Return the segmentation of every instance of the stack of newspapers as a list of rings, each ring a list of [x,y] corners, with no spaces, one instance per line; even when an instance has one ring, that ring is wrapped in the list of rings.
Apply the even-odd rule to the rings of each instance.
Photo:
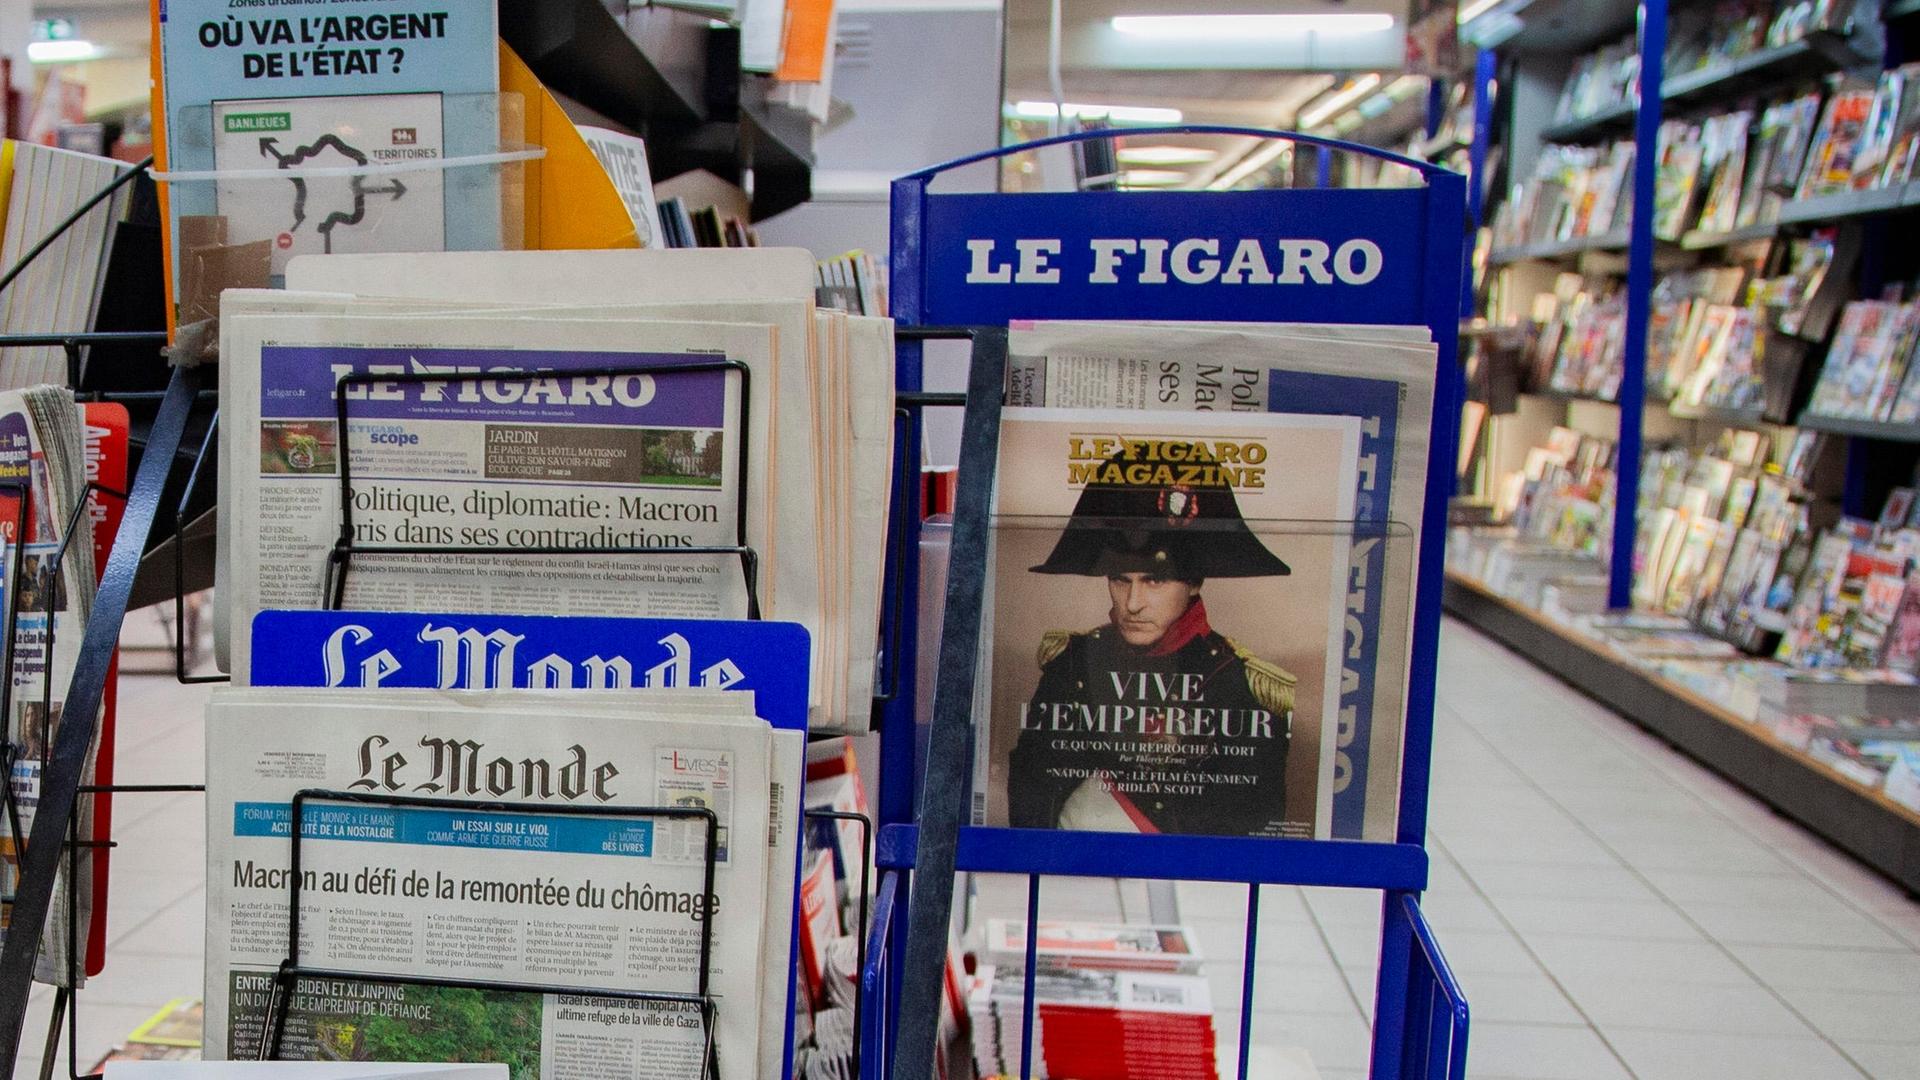
[[[285,291],[227,291],[222,299],[221,521],[217,634],[228,668],[243,682],[253,653],[274,644],[251,640],[251,617],[262,609],[415,610],[777,620],[801,623],[813,638],[813,728],[865,732],[872,702],[893,435],[892,323],[816,307],[813,259],[801,249],[704,251],[513,252],[316,256],[292,260]],[[617,685],[621,672],[580,670],[571,686]]]
[[[1217,1080],[1216,1037],[1207,980],[1201,975],[1119,968],[1046,965],[1036,968],[1031,1009],[1026,1008],[1024,970],[983,964],[976,976],[971,1005],[976,1074],[980,1076],[1023,1076],[1023,1020],[1030,1012],[1033,1029],[1027,1066],[1035,1078],[1095,1078],[1105,1080]]]
[[[484,692],[260,687],[219,691],[208,711],[207,1057],[254,1060],[270,1035],[270,1007],[284,1020],[283,1059],[506,1061],[516,1077],[782,1076],[805,732],[768,726],[751,691],[680,688],[624,692],[490,690]],[[276,995],[275,973],[289,956],[289,908],[299,896],[298,977]]]
[[[31,261],[0,298],[0,333],[39,335],[92,331],[118,222],[126,215],[131,189],[124,187],[90,210]],[[87,202],[130,169],[126,162],[8,139],[0,145],[0,267],[14,267]],[[68,381],[65,351],[55,345],[10,349],[0,370],[0,385],[14,388]]]
[[[1110,924],[1078,920],[1050,920],[1039,922],[1039,938],[1035,943],[1034,1076],[1139,1076],[1212,1075],[1215,1064],[1209,996],[1191,929],[1175,925]],[[1027,926],[1025,920],[989,919],[978,973],[969,1001],[977,1075],[1020,1075]],[[1162,1013],[1155,1005],[1176,1006]]]
[[[92,514],[88,502],[89,450],[97,457],[101,444],[90,436],[81,410],[68,390],[52,385],[0,392],[0,569],[0,618],[5,618],[5,656],[11,660],[8,712],[4,719],[10,771],[6,779],[20,838],[30,832],[39,801],[43,772],[60,729],[63,703],[72,678],[96,585]],[[66,986],[72,945],[87,941],[92,917],[93,848],[81,848],[72,860],[62,859],[51,908],[62,917],[48,920],[35,977]],[[0,896],[14,894],[20,857],[13,828],[0,826]],[[92,798],[82,798],[75,818],[77,835],[94,836]],[[81,783],[92,783],[98,739],[90,749]],[[65,916],[72,899],[77,932],[70,940]],[[82,535],[66,544],[70,527]]]
[[[986,643],[976,740],[973,824],[1113,832],[1387,840],[1394,836],[1414,584],[1434,413],[1436,349],[1426,326],[1069,322],[1015,323],[994,501]]]

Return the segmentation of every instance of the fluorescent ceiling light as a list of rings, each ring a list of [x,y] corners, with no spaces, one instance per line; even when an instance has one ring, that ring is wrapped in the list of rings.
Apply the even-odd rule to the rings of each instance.
[[[1196,165],[1208,163],[1218,157],[1218,151],[1210,148],[1166,145],[1123,147],[1117,151],[1117,159],[1120,163],[1130,165]]]
[[[1162,169],[1127,169],[1120,173],[1120,181],[1125,186],[1169,186],[1179,184],[1189,179],[1185,171]]]
[[[1292,145],[1291,140],[1271,140],[1263,147],[1250,153],[1232,168],[1208,185],[1209,190],[1228,190],[1247,177],[1270,164]]]
[[[1297,126],[1303,130],[1310,130],[1318,126],[1347,106],[1363,97],[1380,84],[1382,78],[1376,73],[1369,73],[1323,99],[1310,110],[1300,116]]]
[[[1303,37],[1309,35],[1350,35],[1374,33],[1391,29],[1395,21],[1390,14],[1339,12],[1317,13],[1294,13],[1137,16],[1115,16],[1109,22],[1117,33],[1167,40],[1274,38]]]
[[[91,60],[98,56],[100,51],[91,41],[83,39],[66,39],[30,42],[28,46],[28,56],[32,63],[53,63]]]
[[[1180,110],[1169,108],[1066,103],[1057,110],[1054,102],[1036,101],[1019,101],[1013,105],[1013,112],[1019,117],[1033,119],[1053,119],[1063,111],[1066,116],[1081,119],[1105,119],[1120,123],[1180,123],[1184,115]]]

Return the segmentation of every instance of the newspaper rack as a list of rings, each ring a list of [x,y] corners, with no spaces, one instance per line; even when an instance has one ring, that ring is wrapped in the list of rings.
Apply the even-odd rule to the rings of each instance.
[[[126,509],[101,578],[65,702],[62,725],[46,754],[46,766],[34,821],[19,858],[17,885],[11,901],[10,933],[0,951],[0,1060],[11,1069],[24,1034],[28,997],[42,930],[52,915],[52,893],[62,855],[73,861],[77,850],[70,841],[78,797],[120,793],[171,793],[203,790],[195,784],[81,784],[85,764],[135,578],[176,467],[195,461],[191,454],[182,457],[182,442],[199,405],[210,396],[203,391],[206,371],[174,367],[163,393],[101,394],[98,399],[156,406],[137,473],[126,497]],[[0,337],[0,348],[54,344],[67,351],[70,369],[78,365],[79,350],[93,344],[153,342],[157,351],[166,342],[164,333],[143,334],[72,334]],[[72,1010],[79,999],[70,987],[57,990],[45,1045],[54,1049],[64,1020],[67,1027],[70,1075],[79,1075],[70,1055],[76,1041]],[[77,934],[77,927],[69,916],[67,934]]]
[[[330,610],[343,608],[347,576],[353,555],[446,555],[477,554],[543,556],[642,555],[728,555],[740,559],[747,601],[746,619],[757,620],[762,616],[758,595],[758,553],[747,544],[749,452],[751,373],[745,362],[723,358],[632,366],[569,369],[567,375],[578,377],[616,377],[632,375],[669,375],[719,371],[739,376],[737,469],[735,507],[735,541],[734,545],[673,547],[651,546],[602,547],[434,545],[391,545],[369,546],[354,542],[352,474],[348,440],[349,389],[356,386],[473,382],[510,382],[543,378],[543,372],[522,373],[422,372],[380,374],[366,372],[343,375],[336,382],[335,403],[339,433],[340,535],[328,558],[323,595]]]
[[[433,979],[420,976],[363,972],[305,966],[300,962],[303,825],[306,806],[311,801],[348,803],[410,809],[502,814],[535,813],[552,816],[699,820],[704,824],[704,891],[712,896],[718,855],[718,817],[711,808],[678,806],[639,807],[468,801],[305,788],[291,800],[289,898],[287,954],[278,967],[263,1024],[258,1061],[281,1060],[285,1032],[299,978],[306,977],[389,984],[428,985],[510,993],[557,994],[691,1005],[700,1008],[704,1035],[700,1080],[719,1080],[720,1072],[714,1045],[715,1017],[719,1008],[709,991],[713,919],[702,919],[697,985],[693,992],[595,989],[544,984],[457,979]]]
[[[863,1076],[918,1080],[934,1074],[955,870],[1029,874],[1027,921],[1037,924],[1041,874],[1129,877],[1247,883],[1246,955],[1254,956],[1261,883],[1369,888],[1384,892],[1371,1073],[1378,1080],[1460,1077],[1465,1059],[1468,1007],[1418,908],[1429,865],[1424,845],[1445,515],[1461,397],[1456,351],[1467,199],[1464,178],[1439,167],[1338,140],[1248,128],[1184,126],[1129,131],[1130,135],[1223,134],[1289,140],[1328,151],[1366,154],[1418,171],[1424,186],[1393,190],[1014,194],[931,194],[929,184],[950,169],[1042,148],[1112,136],[1094,130],[993,150],[922,170],[893,182],[892,295],[901,330],[896,379],[903,407],[945,405],[950,400],[920,400],[923,339],[967,336],[973,340],[933,711],[919,788],[911,692],[895,693],[885,712],[878,860],[882,873],[863,984],[882,1006],[868,1012]],[[994,477],[1009,321],[1040,318],[1421,324],[1430,329],[1438,355],[1409,669],[1398,821],[1394,843],[1081,833],[962,826],[973,734],[972,687],[980,641]],[[1379,257],[1370,270],[1330,289],[1091,278],[1083,258],[1092,239],[1117,236],[1154,238],[1300,237],[1331,246],[1365,240]],[[899,476],[908,510],[894,518],[897,587],[918,591],[919,493]],[[910,595],[888,612],[898,688],[914,686],[915,604]],[[1030,935],[1021,1070],[1032,1076],[1034,935]],[[1242,1019],[1238,1075],[1247,1076],[1250,1027]],[[918,429],[908,424],[903,461],[918,461]],[[1242,1017],[1250,1016],[1254,964],[1246,964]]]

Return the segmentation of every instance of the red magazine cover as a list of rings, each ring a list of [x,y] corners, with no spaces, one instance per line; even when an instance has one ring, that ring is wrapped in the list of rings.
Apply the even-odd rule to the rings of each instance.
[[[124,499],[115,494],[127,491],[128,475],[129,417],[124,406],[100,403],[85,404],[85,475],[96,487],[89,497],[88,514],[92,527],[96,574],[103,572],[125,509]],[[111,838],[112,800],[110,794],[95,795],[93,839],[102,843],[95,851],[95,872],[93,876],[93,915],[86,944],[84,965],[87,976],[99,975],[105,961],[110,849],[105,843]],[[104,787],[113,783],[118,663],[117,650],[108,670],[103,696],[95,774],[95,783]]]

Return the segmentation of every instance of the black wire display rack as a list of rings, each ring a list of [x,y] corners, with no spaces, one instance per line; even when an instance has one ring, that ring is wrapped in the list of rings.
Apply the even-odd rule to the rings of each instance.
[[[75,870],[81,850],[111,845],[75,835],[80,798],[104,795],[176,793],[203,790],[196,784],[89,784],[83,782],[128,602],[167,492],[198,470],[214,443],[210,433],[196,454],[181,447],[197,416],[209,411],[214,399],[206,369],[173,367],[164,392],[81,392],[87,350],[94,346],[152,346],[158,369],[168,334],[157,330],[0,335],[0,361],[12,349],[55,346],[65,353],[67,384],[78,400],[117,403],[152,410],[150,424],[135,445],[141,451],[135,479],[126,493],[98,491],[122,499],[126,507],[98,586],[64,702],[62,722],[40,749],[41,784],[31,828],[24,828],[8,779],[4,815],[17,858],[15,888],[0,900],[8,908],[8,931],[0,951],[0,1070],[11,1076],[26,1028],[28,1000],[39,950],[51,916],[56,882],[63,861]],[[20,261],[0,275],[1,292],[70,229],[109,202],[114,192],[141,176],[151,159],[118,176],[37,241]],[[76,1000],[70,985],[56,991],[41,1075],[49,1075],[63,1024],[67,1027],[68,1075],[78,1076],[74,1059]],[[0,652],[8,677],[0,680],[0,710],[9,710],[20,591],[16,579],[7,603],[5,640]],[[28,492],[18,487],[12,564],[16,577],[22,567]],[[78,968],[77,900],[66,909],[70,984]],[[10,774],[23,749],[0,738],[0,754]],[[52,699],[50,680],[43,680],[43,702]],[[11,486],[0,484],[0,498]]]

